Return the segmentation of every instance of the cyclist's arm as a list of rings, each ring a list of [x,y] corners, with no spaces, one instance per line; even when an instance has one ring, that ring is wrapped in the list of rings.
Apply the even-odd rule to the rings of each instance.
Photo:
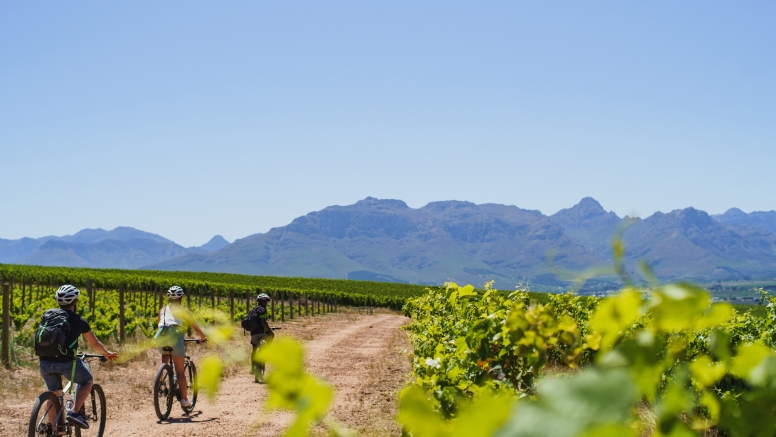
[[[112,360],[118,358],[118,354],[113,352],[108,351],[100,341],[96,337],[92,331],[88,331],[83,334],[84,339],[96,350],[100,353],[107,359]]]
[[[200,341],[205,341],[207,340],[205,335],[198,325],[192,321],[190,322],[192,327],[197,333],[200,339]]]
[[[183,316],[190,325],[197,333],[200,339],[200,341],[206,341],[206,336],[197,324],[192,315],[188,312],[186,312]]]
[[[267,319],[263,318],[260,319],[262,325],[264,329],[264,332],[268,334],[269,336],[273,336],[274,338],[274,333],[270,327],[268,323]]]

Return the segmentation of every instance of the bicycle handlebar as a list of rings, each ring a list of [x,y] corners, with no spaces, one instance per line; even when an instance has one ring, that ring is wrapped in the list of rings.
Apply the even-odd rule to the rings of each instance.
[[[77,354],[77,357],[82,360],[91,359],[98,359],[102,362],[106,362],[107,360],[104,356],[100,354],[96,354],[80,353],[81,354]]]
[[[199,344],[202,343],[207,342],[207,340],[196,339],[192,338],[184,338],[184,342],[195,342]]]
[[[275,331],[273,330],[279,330],[283,328],[279,327],[271,327],[270,326],[271,330]]]

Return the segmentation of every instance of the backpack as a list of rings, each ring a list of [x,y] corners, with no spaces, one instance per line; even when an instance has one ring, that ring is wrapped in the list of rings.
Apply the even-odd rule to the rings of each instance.
[[[38,328],[35,334],[34,343],[35,354],[40,357],[56,357],[69,355],[75,342],[69,346],[65,344],[65,337],[69,333],[71,328],[68,319],[68,315],[66,311],[61,309],[50,309],[43,314]]]
[[[241,322],[241,327],[245,330],[250,332],[260,327],[261,325],[259,318],[257,314],[253,313],[245,317]]]

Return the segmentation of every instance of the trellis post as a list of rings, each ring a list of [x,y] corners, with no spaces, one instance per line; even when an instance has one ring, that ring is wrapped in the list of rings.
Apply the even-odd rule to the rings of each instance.
[[[233,324],[235,319],[234,314],[234,289],[230,287],[229,294],[230,313],[232,322]]]
[[[125,312],[124,303],[125,295],[124,297],[125,289],[124,284],[120,284],[119,287],[119,339],[120,343],[124,343],[125,339]]]
[[[10,316],[9,299],[10,295],[9,284],[6,277],[3,275],[2,282],[2,293],[3,291],[2,302],[3,306],[2,311],[2,316],[1,359],[3,364],[6,368],[10,368],[9,349]]]
[[[89,303],[89,310],[91,314],[90,321],[93,322],[95,321],[94,298],[93,293],[94,295],[94,290],[93,290],[91,278],[86,278],[86,285],[87,295]]]
[[[271,293],[271,321],[274,322],[275,322],[275,300],[276,294],[274,290],[272,290]]]

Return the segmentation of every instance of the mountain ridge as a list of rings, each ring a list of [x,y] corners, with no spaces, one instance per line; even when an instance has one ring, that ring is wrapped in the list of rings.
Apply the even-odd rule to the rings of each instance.
[[[446,281],[479,284],[491,279],[504,288],[526,280],[550,286],[563,286],[572,274],[595,266],[610,265],[612,236],[621,235],[626,249],[626,267],[635,274],[638,260],[647,261],[660,279],[708,281],[754,278],[776,278],[776,232],[770,231],[771,212],[746,213],[735,207],[720,215],[710,215],[693,207],[657,213],[643,219],[622,218],[590,197],[551,215],[510,205],[449,200],[432,202],[415,209],[400,200],[368,197],[348,206],[333,205],[296,218],[288,224],[230,242],[217,235],[202,246],[185,248],[161,236],[124,226],[112,230],[86,229],[70,236],[0,241],[0,261],[31,264],[208,271],[268,275],[363,279],[439,285]]]
[[[205,254],[224,247],[230,243],[219,235],[214,237],[207,243],[201,246],[185,248],[159,235],[124,226],[120,226],[108,231],[101,228],[93,229],[84,229],[72,235],[42,237],[37,239],[25,238],[14,240],[0,239],[0,263],[11,263],[54,266],[108,268],[138,268],[148,264],[159,262],[194,252]]]
[[[764,228],[723,223],[706,213],[694,208],[656,213],[645,219],[622,218],[604,208],[593,198],[584,198],[578,204],[549,216],[514,206],[456,201],[431,202],[419,208],[410,208],[404,201],[369,197],[351,205],[328,207],[294,219],[290,224],[249,239],[239,240],[213,255],[188,255],[149,266],[154,269],[226,271],[234,273],[344,278],[355,277],[383,277],[389,280],[438,284],[450,280],[477,284],[492,279],[504,286],[526,279],[549,285],[565,283],[562,271],[581,271],[587,268],[611,263],[611,243],[614,235],[621,231],[627,251],[626,265],[635,273],[637,261],[646,259],[658,276],[665,279],[717,280],[767,276],[776,278],[776,235]]]

